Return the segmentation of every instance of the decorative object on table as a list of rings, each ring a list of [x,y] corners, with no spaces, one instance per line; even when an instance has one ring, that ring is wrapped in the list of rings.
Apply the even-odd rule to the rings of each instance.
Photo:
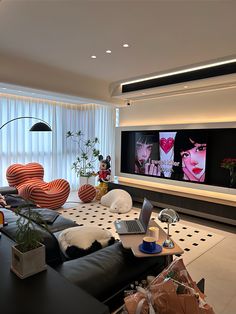
[[[74,227],[63,230],[60,234],[58,238],[59,244],[61,249],[65,256],[71,259],[81,257],[89,254],[109,245],[114,244],[115,240],[111,233],[107,230],[105,230],[99,227],[93,226],[77,226],[79,227]]]
[[[173,210],[173,209],[166,208],[159,212],[158,219],[162,222],[166,222],[167,224],[167,237],[163,244],[163,247],[167,248],[171,248],[170,249],[174,247],[174,244],[170,237],[169,228],[170,224],[178,222],[180,219],[178,213]]]
[[[66,180],[62,179],[57,179],[52,181],[48,183],[43,180],[44,174],[44,170],[43,166],[38,163],[29,163],[25,165],[21,164],[14,164],[8,167],[6,174],[7,180],[10,186],[16,187],[20,196],[21,196],[25,199],[30,200],[41,207],[52,209],[56,209],[61,207],[65,202],[68,197],[70,190],[69,184]]]
[[[24,117],[19,117],[12,119],[8,121],[0,127],[0,130],[6,125],[14,121],[22,119],[35,119],[41,121],[36,123],[30,128],[29,132],[30,131],[48,131],[52,131],[52,130],[49,124],[45,121],[39,118],[28,116],[22,116]]]
[[[136,291],[132,294],[128,295],[124,300],[126,313],[130,314],[137,313],[141,314],[152,313],[165,314],[163,313],[174,314],[214,314],[214,310],[206,301],[206,297],[203,292],[199,289],[197,285],[190,276],[181,258],[180,260],[175,260],[165,269],[146,287],[136,286]]]
[[[77,144],[78,150],[78,154],[75,161],[72,166],[72,169],[74,169],[77,176],[84,177],[85,177],[87,181],[86,183],[88,184],[88,179],[93,176],[95,175],[94,169],[95,169],[98,155],[99,156],[100,152],[96,147],[96,146],[99,142],[98,138],[96,137],[92,139],[86,139],[86,141],[83,137],[84,135],[81,130],[74,133],[75,132],[68,131],[66,135],[67,138],[71,138],[71,140]]]
[[[151,237],[155,238],[156,241],[158,241],[159,237],[159,228],[154,226],[150,227],[148,229],[148,235]]]
[[[12,260],[11,269],[16,275],[22,279],[26,278],[32,275],[42,271],[46,269],[45,256],[45,246],[41,242],[43,239],[40,232],[37,228],[37,224],[41,224],[47,231],[47,224],[42,220],[41,215],[30,206],[26,207],[20,207],[14,211],[19,217],[16,222],[18,228],[16,235],[16,240],[18,244],[12,246]],[[24,211],[24,215],[28,214],[26,220],[21,214],[22,209]]]
[[[130,211],[132,207],[132,199],[129,193],[124,190],[120,189],[115,189],[110,191],[101,198],[101,204],[105,206],[110,207],[110,212],[119,213],[126,213]]]
[[[81,201],[85,203],[89,203],[89,202],[93,201],[96,195],[96,191],[95,187],[89,184],[85,184],[81,186],[80,187],[78,191],[78,195]]]
[[[108,190],[108,182],[110,181],[111,173],[111,166],[110,161],[111,163],[111,157],[108,155],[105,160],[102,155],[99,155],[98,158],[100,162],[99,169],[99,171],[97,172],[99,184],[96,188],[97,192],[96,196],[96,200],[100,200],[102,196],[106,194]]]
[[[151,254],[160,253],[162,251],[162,247],[158,244],[156,243],[156,239],[153,237],[145,237],[144,236],[143,241],[139,246],[139,250],[144,253]]]
[[[4,215],[2,211],[0,211],[0,231],[1,229],[4,225]],[[0,232],[0,238],[1,236],[1,230]]]
[[[236,158],[226,158],[222,160],[221,167],[229,170],[230,181],[229,186],[229,187],[233,188],[236,187]]]

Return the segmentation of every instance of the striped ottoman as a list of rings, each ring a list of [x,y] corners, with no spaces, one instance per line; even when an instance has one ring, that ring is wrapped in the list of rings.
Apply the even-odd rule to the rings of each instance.
[[[85,203],[91,202],[95,197],[96,193],[96,191],[95,187],[89,184],[85,184],[81,186],[78,191],[78,195],[81,201]]]

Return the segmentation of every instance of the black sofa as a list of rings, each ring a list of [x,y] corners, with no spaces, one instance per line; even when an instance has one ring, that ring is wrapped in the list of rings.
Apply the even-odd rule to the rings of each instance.
[[[156,275],[162,271],[166,265],[166,257],[136,258],[131,251],[123,248],[119,241],[114,244],[86,256],[71,260],[67,260],[61,252],[58,243],[57,238],[61,231],[68,227],[78,226],[74,222],[61,216],[55,217],[56,212],[48,209],[34,209],[40,210],[42,215],[47,218],[50,217],[55,221],[48,225],[49,231],[38,225],[36,226],[43,236],[45,247],[46,245],[46,259],[47,263],[68,280],[77,286],[81,288],[102,302],[109,306],[111,311],[123,303],[123,291],[129,287],[130,283],[146,278],[147,275]],[[16,223],[17,217],[13,211],[9,209],[1,209],[4,213],[5,219],[9,225],[3,227],[1,231],[14,241],[17,228]]]

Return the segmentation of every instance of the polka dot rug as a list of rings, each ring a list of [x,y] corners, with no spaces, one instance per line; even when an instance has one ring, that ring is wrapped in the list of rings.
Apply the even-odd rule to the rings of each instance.
[[[140,211],[140,209],[133,207],[130,212],[123,214],[111,213],[108,208],[97,202],[85,203],[75,202],[68,202],[61,209],[57,210],[61,215],[72,220],[81,226],[98,226],[110,231],[116,239],[120,239],[115,229],[113,221],[120,220],[138,219]],[[188,222],[182,221],[170,226],[170,232],[172,239],[185,251],[182,255],[185,265],[189,264],[205,252],[209,250],[219,242],[224,239],[224,236],[196,227],[191,226]],[[156,221],[159,226],[166,231],[167,228],[165,223],[162,223],[157,219],[158,213],[153,211],[151,218]]]

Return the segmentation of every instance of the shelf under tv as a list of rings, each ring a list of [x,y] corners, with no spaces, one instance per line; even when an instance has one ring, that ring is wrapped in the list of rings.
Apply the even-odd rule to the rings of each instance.
[[[126,190],[132,197],[134,201],[142,202],[143,198],[146,197],[152,201],[157,206],[162,208],[169,207],[184,213],[234,225],[236,225],[236,194],[229,194],[189,188],[184,188],[180,186],[161,184],[127,178],[118,178],[120,179],[109,183],[109,190],[118,188]]]

